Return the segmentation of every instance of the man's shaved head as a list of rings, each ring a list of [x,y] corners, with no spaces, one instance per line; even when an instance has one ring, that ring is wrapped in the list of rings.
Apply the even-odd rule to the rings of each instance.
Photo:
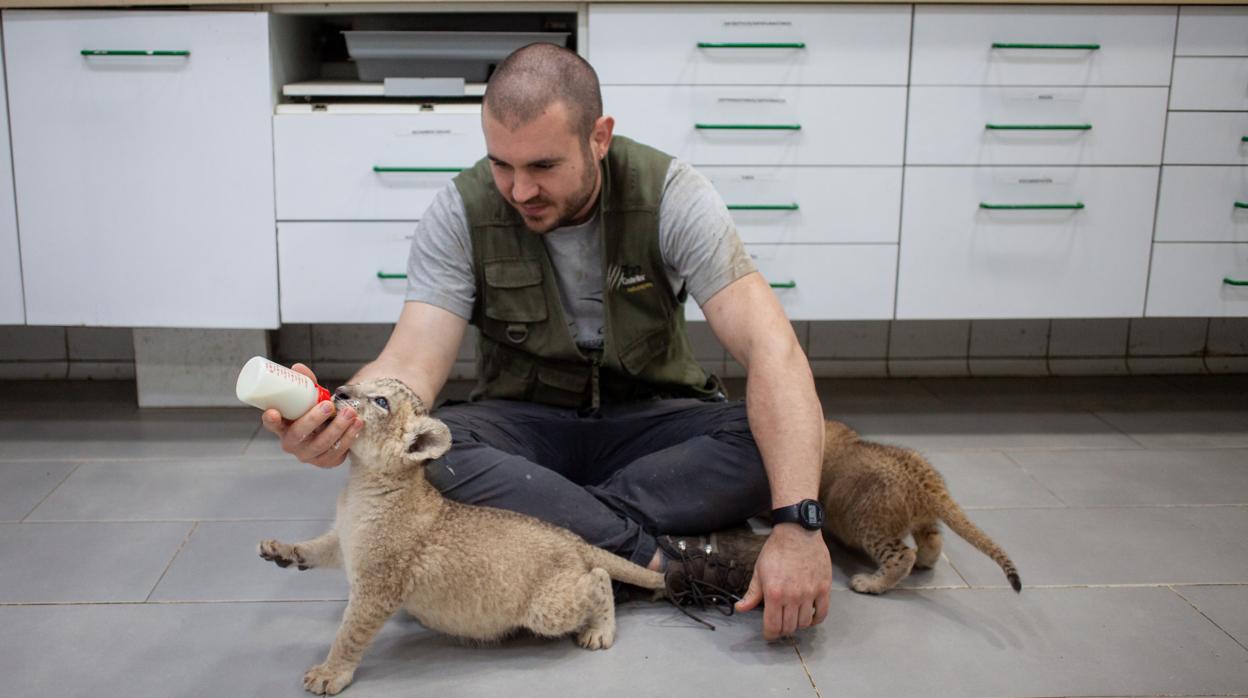
[[[573,51],[550,43],[534,43],[515,51],[498,66],[488,82],[483,104],[489,115],[511,129],[529,122],[541,114],[553,103],[562,102],[568,110],[570,125],[583,142],[588,139],[598,118],[602,116],[602,102],[598,78],[592,66]]]

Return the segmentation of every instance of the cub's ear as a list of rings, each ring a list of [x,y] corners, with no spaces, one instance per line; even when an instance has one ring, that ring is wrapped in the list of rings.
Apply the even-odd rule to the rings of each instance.
[[[415,417],[411,423],[411,427],[404,435],[404,440],[407,445],[403,457],[405,463],[411,465],[419,465],[429,460],[436,459],[450,449],[452,441],[451,435],[446,425],[437,419],[426,417]]]

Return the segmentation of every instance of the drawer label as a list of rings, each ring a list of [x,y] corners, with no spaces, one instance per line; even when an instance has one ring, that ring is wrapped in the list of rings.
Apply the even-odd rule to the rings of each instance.
[[[723,103],[760,104],[786,104],[787,100],[783,98],[747,97],[719,97],[716,102]]]
[[[727,20],[723,22],[723,26],[728,27],[792,27],[794,22],[787,20]]]

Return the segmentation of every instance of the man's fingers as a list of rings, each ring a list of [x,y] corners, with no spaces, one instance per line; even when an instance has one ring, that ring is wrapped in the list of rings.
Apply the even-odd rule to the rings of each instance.
[[[355,412],[349,408],[345,408],[317,434],[306,443],[305,450],[310,458],[318,458],[328,455],[330,451],[338,452],[344,450],[342,441],[355,420]]]
[[[262,425],[267,430],[280,436],[283,435],[287,427],[283,422],[284,421],[279,411],[275,409],[268,409],[263,412],[261,417]]]
[[[768,603],[764,608],[763,633],[764,639],[770,641],[778,639],[781,636],[783,628],[783,605],[776,603]]]
[[[830,594],[825,592],[816,598],[815,607],[815,615],[813,624],[817,625],[823,623],[829,613],[830,605]]]
[[[313,407],[309,412],[292,422],[287,429],[283,437],[283,450],[304,459],[304,455],[317,455],[315,454],[307,454],[305,442],[314,436],[318,429],[322,427],[333,413],[334,409],[332,402],[321,402]]]
[[[782,636],[788,637],[793,636],[798,628],[799,618],[799,614],[802,612],[801,607],[795,604],[786,604],[783,611],[783,625]]]
[[[743,598],[735,604],[735,612],[747,612],[754,609],[763,600],[763,595],[758,580],[756,571],[748,587],[747,591]]]
[[[316,377],[313,371],[307,366],[301,363],[296,363],[291,368],[295,371],[304,375],[316,382]]]
[[[813,624],[813,620],[816,614],[816,605],[812,602],[801,605],[798,614],[798,629],[810,628]]]

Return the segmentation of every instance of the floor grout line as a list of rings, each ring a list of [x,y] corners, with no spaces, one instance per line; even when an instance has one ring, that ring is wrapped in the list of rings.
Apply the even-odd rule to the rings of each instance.
[[[186,534],[159,577],[147,595],[144,600],[145,603],[150,600],[156,589],[163,580],[181,552],[186,546],[198,526],[198,522],[194,522]]]
[[[1205,613],[1193,602],[1172,586],[1169,589],[1190,605],[1194,610],[1229,637],[1233,641],[1248,652],[1248,646],[1243,643]]]
[[[1007,451],[1000,451],[1001,455],[1014,464],[1021,471],[1036,484],[1054,497],[1059,502],[1064,506],[1069,507],[1069,503],[1065,500],[1056,492],[1042,482],[1032,473],[1028,470],[1022,462],[1015,458]]]
[[[800,651],[799,642],[793,637],[790,642],[799,660],[799,662],[812,688],[815,692],[816,698],[822,698],[822,695],[804,658]]]
[[[334,519],[329,516],[302,518],[274,518],[270,516],[253,518],[223,518],[219,519],[202,517],[178,519],[65,519],[29,520],[13,522],[0,522],[6,524],[13,524],[18,523],[31,525],[40,524],[141,524],[186,523],[274,523],[297,522],[330,522]]]
[[[24,522],[49,498],[76,472],[86,463],[80,462],[65,475],[44,497],[40,499],[38,503],[21,518],[18,523]]]

